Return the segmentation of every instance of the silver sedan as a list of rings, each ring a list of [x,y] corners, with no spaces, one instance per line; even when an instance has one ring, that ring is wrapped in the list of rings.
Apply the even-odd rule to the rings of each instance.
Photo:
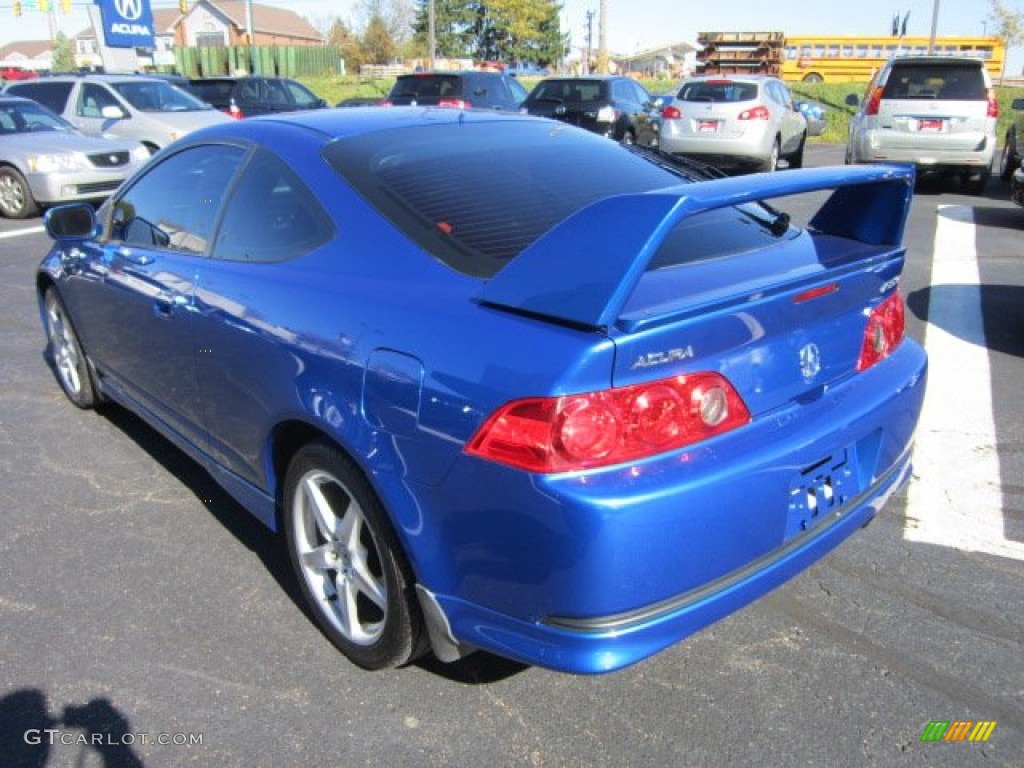
[[[32,100],[0,94],[0,216],[19,219],[36,215],[42,207],[67,201],[100,200],[110,195],[123,181],[149,158],[150,152],[141,144],[134,141],[87,136],[56,115]]]

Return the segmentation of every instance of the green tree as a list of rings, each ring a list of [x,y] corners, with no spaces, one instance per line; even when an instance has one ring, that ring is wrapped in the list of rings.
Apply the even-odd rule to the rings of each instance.
[[[327,43],[337,48],[346,65],[346,72],[358,72],[359,67],[366,62],[360,39],[356,36],[342,20],[335,18],[326,36]]]
[[[435,34],[438,55],[453,58],[467,58],[508,62],[520,60],[534,61],[546,65],[559,59],[564,46],[559,17],[560,4],[553,0],[435,0]],[[427,50],[428,0],[419,0],[419,6],[413,26],[414,38],[423,50]]]
[[[57,72],[66,72],[75,70],[77,66],[73,49],[71,42],[63,32],[57,32],[54,42],[51,69]]]
[[[362,37],[362,50],[367,63],[374,64],[388,64],[395,58],[397,46],[388,29],[387,24],[381,16],[374,16],[369,21]]]

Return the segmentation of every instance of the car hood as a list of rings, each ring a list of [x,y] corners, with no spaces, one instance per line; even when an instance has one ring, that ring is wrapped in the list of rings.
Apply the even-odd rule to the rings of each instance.
[[[0,156],[8,156],[15,152],[21,155],[72,152],[81,152],[89,154],[107,152],[130,151],[140,145],[136,142],[120,139],[111,139],[89,136],[77,133],[57,131],[38,131],[34,132],[4,135],[0,141]]]

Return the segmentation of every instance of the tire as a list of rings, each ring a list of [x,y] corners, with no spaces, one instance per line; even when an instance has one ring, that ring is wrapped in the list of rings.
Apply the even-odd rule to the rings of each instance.
[[[1003,181],[1010,182],[1014,172],[1021,163],[1021,159],[1018,153],[1016,141],[1016,135],[1013,133],[1008,133],[1004,145],[1001,162],[1001,177]]]
[[[805,132],[801,137],[797,150],[790,155],[787,159],[789,169],[799,169],[803,167],[805,145],[807,136]]]
[[[983,194],[985,190],[991,174],[987,172],[971,173],[963,177],[962,184],[963,190],[970,195],[979,196]]]
[[[93,408],[100,400],[88,359],[79,341],[66,309],[55,288],[49,287],[44,294],[45,327],[47,338],[47,356],[52,363],[57,380],[68,399],[79,408],[86,409]]]
[[[381,503],[362,474],[341,451],[325,442],[313,442],[298,450],[286,473],[284,492],[284,529],[290,560],[310,609],[326,636],[356,665],[369,670],[392,668],[408,663],[426,650],[427,639],[414,589],[414,580]]]
[[[39,208],[23,176],[14,168],[8,166],[0,168],[0,213],[5,217],[15,219],[24,219],[35,215],[39,212]]]
[[[767,158],[762,162],[761,171],[766,172],[775,172],[778,167],[778,163],[780,155],[780,143],[778,137],[776,137],[772,146],[772,148]]]
[[[634,145],[636,142],[635,135],[632,129],[626,129],[622,137],[621,142],[623,145],[630,146]]]

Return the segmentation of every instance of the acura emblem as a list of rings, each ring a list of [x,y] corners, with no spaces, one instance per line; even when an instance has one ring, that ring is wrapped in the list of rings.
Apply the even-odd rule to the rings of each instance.
[[[558,115],[562,115],[566,114],[566,107],[563,105],[559,105],[555,107],[554,114]]]
[[[142,0],[114,0],[115,9],[120,16],[126,20],[130,21],[134,21],[139,19],[142,13]]]
[[[799,354],[800,367],[801,373],[805,381],[809,382],[817,376],[821,369],[821,364],[820,351],[816,344],[812,343],[808,343],[801,348]]]

